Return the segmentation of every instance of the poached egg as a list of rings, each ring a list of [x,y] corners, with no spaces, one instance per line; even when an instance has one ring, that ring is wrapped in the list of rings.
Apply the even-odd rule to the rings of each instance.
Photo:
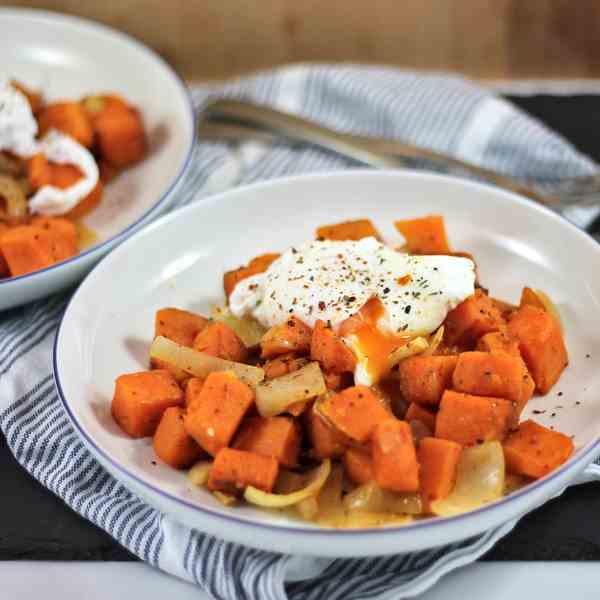
[[[73,185],[65,189],[61,189],[54,186],[43,186],[29,200],[29,207],[32,213],[55,216],[67,213],[92,191],[98,183],[99,173],[96,161],[88,150],[73,139],[55,130],[50,131],[41,141],[36,140],[38,126],[26,97],[7,81],[0,81],[0,151],[8,151],[22,158],[28,158],[39,153],[44,154],[50,161],[61,164],[72,164],[79,168],[83,177]]]
[[[450,256],[416,256],[398,252],[370,237],[355,241],[313,241],[286,251],[264,272],[239,281],[229,299],[230,310],[238,317],[250,315],[268,329],[294,316],[313,328],[317,320],[326,321],[353,351],[357,358],[355,382],[372,386],[388,371],[388,358],[391,352],[416,337],[431,334],[442,324],[448,312],[474,293],[475,273],[474,263],[469,259]]]

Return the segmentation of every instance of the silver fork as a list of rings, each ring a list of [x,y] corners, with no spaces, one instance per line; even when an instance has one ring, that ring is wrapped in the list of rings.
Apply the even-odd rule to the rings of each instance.
[[[409,166],[411,160],[424,160],[443,168],[470,174],[499,186],[529,197],[557,211],[573,205],[582,206],[600,205],[600,175],[566,178],[536,188],[513,178],[446,155],[399,141],[346,134],[297,116],[247,101],[225,99],[213,102],[205,106],[201,116],[199,133],[203,138],[236,141],[243,139],[261,139],[265,141],[283,141],[308,143],[375,167],[400,168]]]

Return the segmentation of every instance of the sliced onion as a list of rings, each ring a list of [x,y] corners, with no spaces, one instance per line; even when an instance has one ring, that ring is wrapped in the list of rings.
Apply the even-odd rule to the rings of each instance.
[[[288,407],[296,402],[309,400],[325,393],[327,389],[319,364],[316,362],[312,362],[298,370],[259,384],[255,389],[257,409],[261,416],[266,417],[274,416],[285,412]]]
[[[343,505],[349,513],[353,511],[359,511],[375,513],[410,514],[416,515],[422,513],[422,502],[419,494],[402,493],[385,490],[378,486],[373,480],[358,487],[344,497]]]
[[[344,475],[342,466],[338,464],[334,464],[329,475],[326,482],[318,494],[318,511],[317,520],[320,524],[332,526],[342,526],[345,518],[345,512],[342,500],[343,474]]]
[[[322,464],[313,471],[309,477],[309,482],[303,489],[287,494],[277,494],[265,492],[252,486],[247,486],[244,493],[244,497],[246,501],[252,504],[267,508],[282,508],[294,505],[308,498],[316,496],[325,483],[331,471],[331,463],[329,459],[325,459]]]
[[[373,527],[406,525],[413,522],[414,518],[410,515],[401,515],[385,513],[369,512],[362,512],[354,512],[347,514],[343,524],[344,527],[349,529]]]
[[[260,323],[251,317],[246,316],[241,318],[236,317],[228,308],[215,307],[211,315],[214,320],[222,322],[230,327],[247,347],[252,347],[259,344],[266,330]]]
[[[176,343],[162,336],[157,336],[152,343],[150,349],[150,357],[164,361],[196,377],[205,378],[213,372],[231,371],[239,379],[248,385],[254,387],[265,378],[263,369],[240,363],[230,361],[199,352],[191,348]]]
[[[404,359],[414,355],[423,353],[429,346],[428,341],[423,337],[417,337],[395,350],[389,355],[388,360],[389,369],[391,369]]]
[[[232,506],[238,503],[238,498],[234,495],[218,491],[213,491],[212,493],[215,498],[223,505],[227,507]]]
[[[295,510],[303,519],[311,521],[315,518],[319,511],[319,504],[317,498],[314,496],[302,500],[293,506]]]
[[[441,516],[452,516],[472,510],[497,499],[503,495],[505,480],[505,469],[504,456],[501,444],[495,440],[476,446],[463,449],[458,465],[456,482],[453,490],[447,498],[434,501],[430,504],[432,513]]]
[[[0,211],[0,220],[5,219],[13,220],[14,219],[21,219],[25,217],[27,213],[27,206],[26,197],[21,187],[17,181],[11,177],[0,174],[0,198],[4,200],[6,207],[5,211]]]
[[[212,461],[200,461],[193,466],[188,472],[188,478],[193,485],[198,486],[204,486],[208,482],[210,471],[212,467]]]
[[[430,339],[428,348],[422,352],[422,356],[430,356],[434,354],[440,344],[443,340],[444,336],[444,327],[442,324],[437,330],[434,334]]]

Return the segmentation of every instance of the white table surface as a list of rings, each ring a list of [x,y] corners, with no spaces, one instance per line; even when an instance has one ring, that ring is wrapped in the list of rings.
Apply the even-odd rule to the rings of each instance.
[[[105,600],[128,598],[142,598],[146,600],[209,600],[209,596],[193,586],[155,570],[142,563],[86,562],[22,562],[0,562],[0,599],[5,600]],[[420,596],[418,600],[467,600],[472,598],[483,600],[539,600],[597,600],[600,596],[600,563],[592,562],[562,563],[550,562],[490,562],[471,565],[442,579],[433,589]]]

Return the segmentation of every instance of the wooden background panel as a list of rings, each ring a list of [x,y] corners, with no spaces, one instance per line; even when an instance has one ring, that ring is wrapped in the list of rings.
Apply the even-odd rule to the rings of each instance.
[[[134,35],[158,51],[188,79],[216,79],[288,62],[309,61],[353,61],[386,63],[410,68],[455,70],[479,78],[550,77],[600,77],[600,0],[266,0],[60,0],[0,0],[0,4],[57,10],[98,20]]]

